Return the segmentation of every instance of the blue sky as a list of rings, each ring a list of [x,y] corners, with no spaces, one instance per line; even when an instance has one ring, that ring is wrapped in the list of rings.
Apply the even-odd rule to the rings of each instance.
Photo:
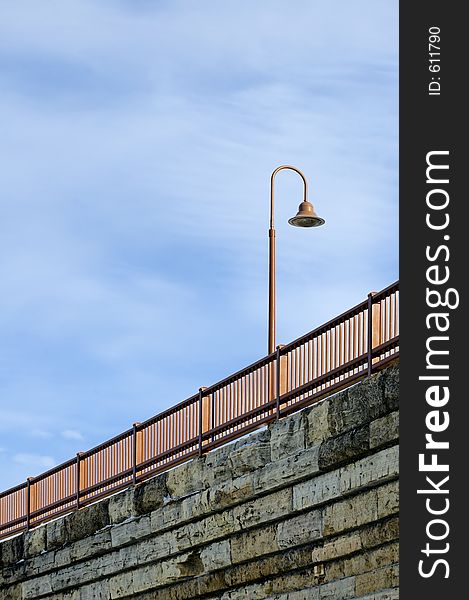
[[[278,343],[288,342],[365,298],[368,291],[380,289],[398,278],[397,68],[398,64],[397,2],[385,0],[210,1],[52,0],[22,2],[5,0],[0,7],[0,276],[2,284],[0,299],[0,489],[6,488],[63,461],[171,405],[267,353],[267,234],[270,172],[280,164],[292,164],[303,170],[309,180],[311,200],[327,225],[314,231],[291,228],[287,223],[301,200],[301,182],[293,172],[277,176]]]

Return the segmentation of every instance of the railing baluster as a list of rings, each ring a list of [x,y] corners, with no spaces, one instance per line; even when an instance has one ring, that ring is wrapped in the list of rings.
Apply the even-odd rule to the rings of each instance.
[[[31,513],[31,483],[33,478],[28,476],[27,480],[27,484],[26,505],[26,529],[28,530],[30,529]]]
[[[80,507],[80,497],[81,469],[81,458],[82,452],[78,452],[76,456],[76,462],[75,481],[76,503],[76,508],[79,509]]]

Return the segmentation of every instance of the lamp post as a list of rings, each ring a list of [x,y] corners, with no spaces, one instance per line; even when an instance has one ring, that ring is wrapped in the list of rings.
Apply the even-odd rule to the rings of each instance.
[[[304,186],[304,191],[303,200],[299,206],[298,213],[288,221],[291,225],[299,227],[317,227],[324,224],[326,221],[317,215],[312,204],[308,201],[307,192],[307,182],[303,173],[295,167],[287,165],[283,165],[276,168],[271,175],[270,194],[270,215],[269,238],[269,314],[268,337],[268,354],[274,352],[276,347],[276,269],[275,246],[274,209],[274,181],[278,172],[282,170],[291,170],[297,173],[302,178]]]

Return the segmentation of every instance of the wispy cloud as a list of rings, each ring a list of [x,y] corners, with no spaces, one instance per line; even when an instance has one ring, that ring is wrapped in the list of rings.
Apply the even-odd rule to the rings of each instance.
[[[84,439],[82,434],[78,431],[72,430],[65,430],[61,432],[61,436],[65,439],[70,440],[75,440],[79,441]]]
[[[39,469],[44,469],[53,467],[56,463],[55,459],[51,456],[45,455],[39,455],[24,453],[18,453],[13,456],[13,461],[18,464],[30,468],[35,472]]]

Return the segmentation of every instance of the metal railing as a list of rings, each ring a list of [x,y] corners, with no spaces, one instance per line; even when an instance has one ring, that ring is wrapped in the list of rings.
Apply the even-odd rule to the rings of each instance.
[[[0,494],[0,538],[8,536],[78,508],[201,454],[314,402],[336,390],[346,387],[396,358],[399,353],[399,286],[397,282],[378,293],[370,293],[365,301],[323,325],[223,380],[207,388],[200,388],[199,392],[177,405],[142,423],[135,423],[132,428],[94,448],[46,472]]]

